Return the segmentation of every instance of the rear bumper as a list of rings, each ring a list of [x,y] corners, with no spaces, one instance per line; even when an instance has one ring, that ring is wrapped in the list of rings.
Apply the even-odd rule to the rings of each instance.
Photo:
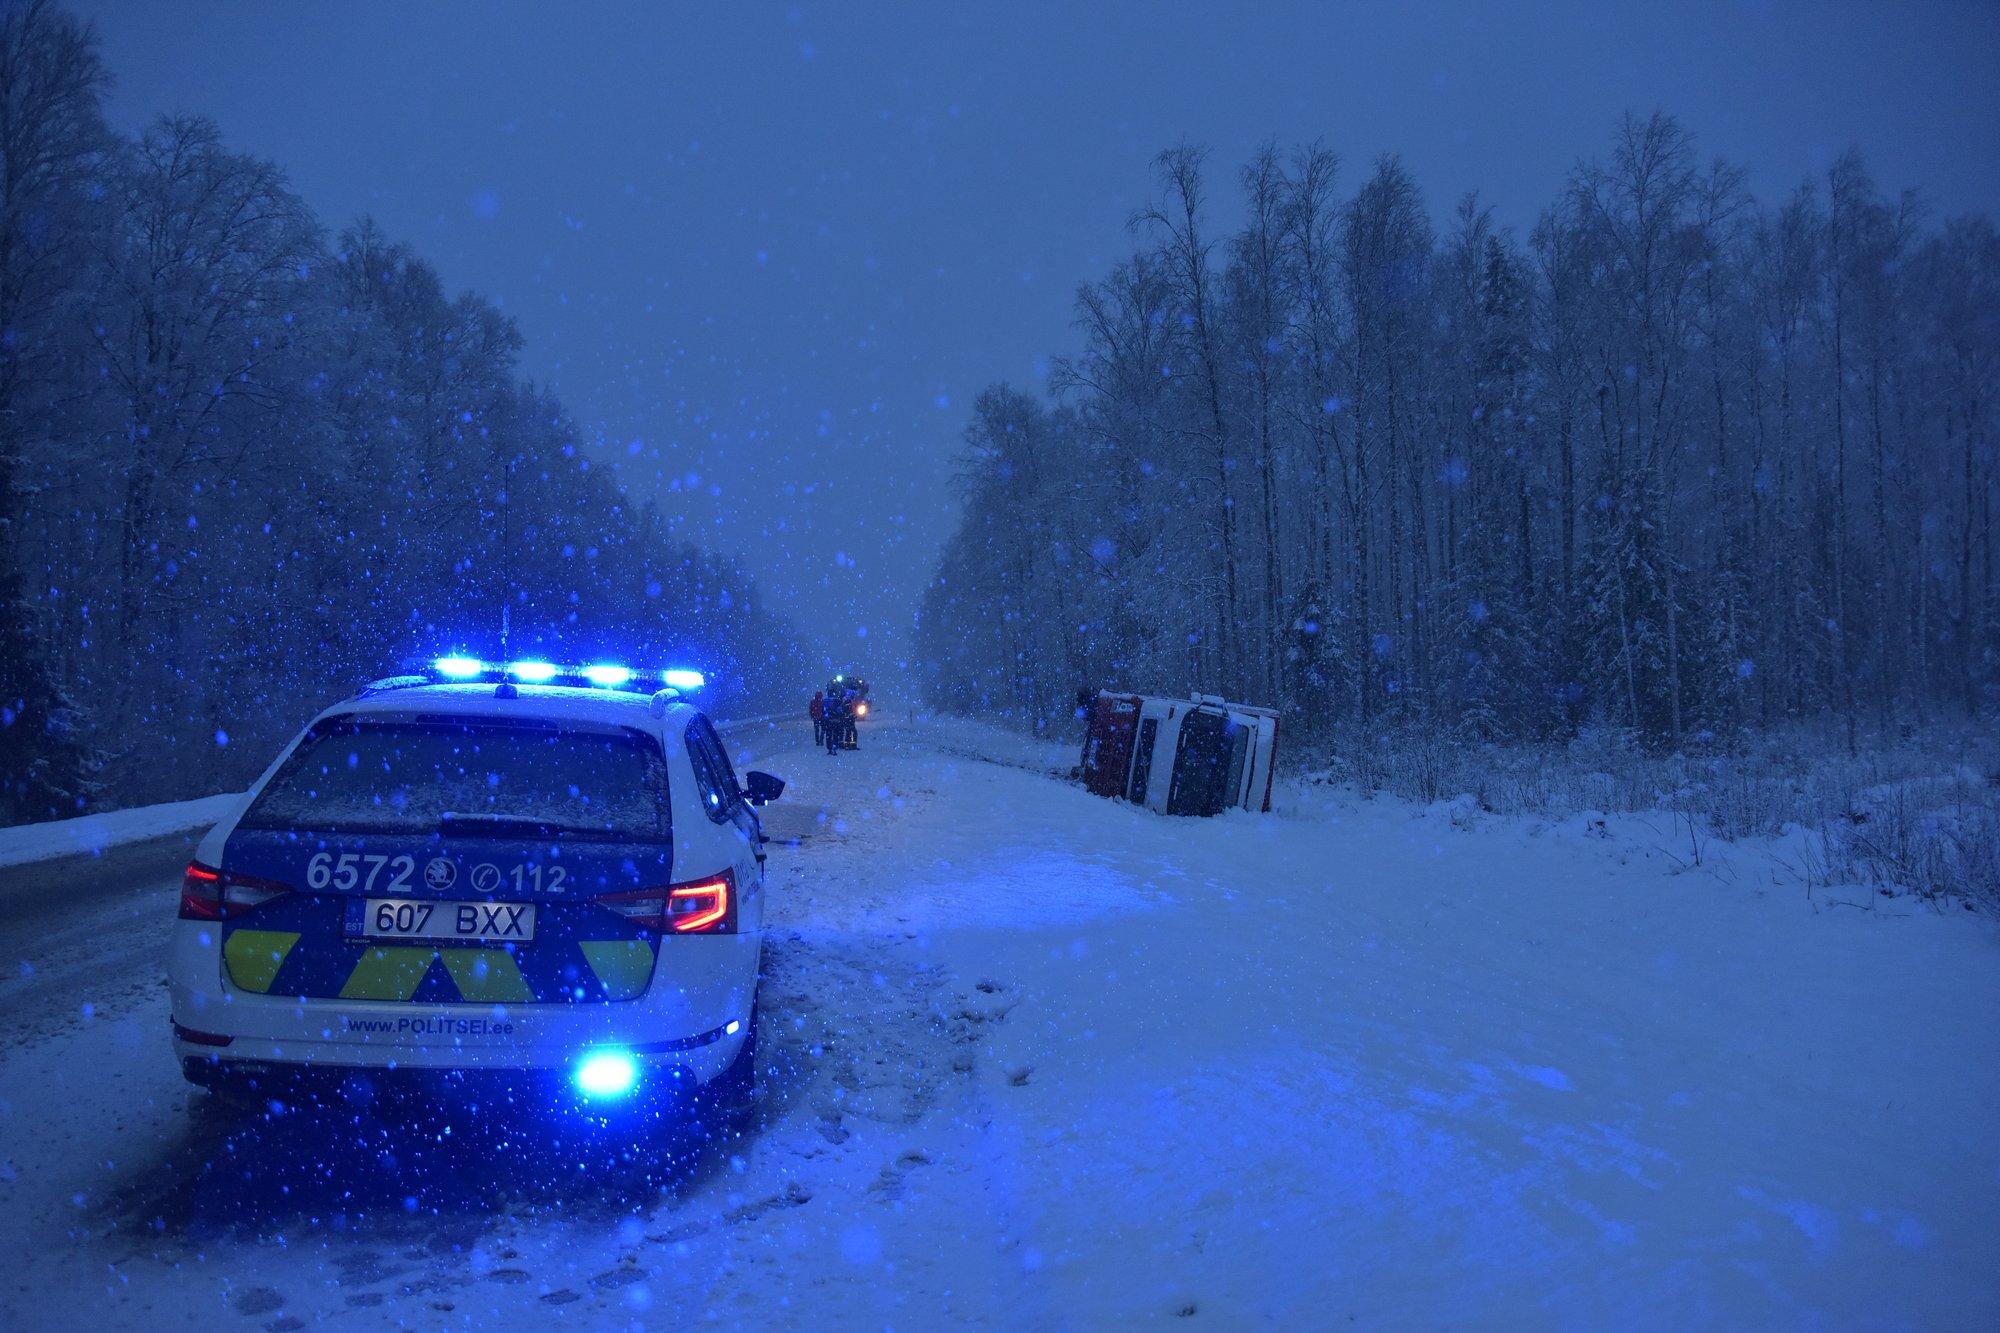
[[[705,1082],[683,1064],[660,1058],[645,1059],[630,1090],[608,1098],[585,1097],[567,1074],[541,1069],[391,1069],[192,1056],[181,1059],[182,1074],[188,1082],[243,1105],[265,1106],[275,1102],[291,1107],[396,1108],[396,1116],[416,1119],[466,1108],[487,1117],[512,1111],[528,1116],[541,1125],[550,1112],[617,1119],[700,1105]]]
[[[755,1001],[761,938],[755,934],[677,939],[661,955],[649,987],[636,999],[611,1002],[496,1004],[429,1004],[268,996],[241,990],[226,980],[214,931],[205,923],[176,922],[169,969],[174,1051],[186,1068],[205,1074],[229,1068],[421,1071],[568,1072],[585,1052],[612,1046],[632,1053],[645,1071],[674,1069],[703,1084],[728,1067],[742,1047]]]

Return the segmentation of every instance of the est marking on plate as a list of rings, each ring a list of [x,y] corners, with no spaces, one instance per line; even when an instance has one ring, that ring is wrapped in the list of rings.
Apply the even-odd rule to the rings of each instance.
[[[536,908],[532,903],[425,901],[406,899],[370,899],[365,902],[359,934],[371,938],[525,942],[533,940]]]

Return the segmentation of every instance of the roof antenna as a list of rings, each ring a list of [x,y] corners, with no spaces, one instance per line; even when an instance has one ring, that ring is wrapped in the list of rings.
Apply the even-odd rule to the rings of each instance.
[[[508,660],[507,650],[509,627],[509,608],[507,603],[503,600],[501,633],[500,640],[502,670],[505,671],[505,664]],[[518,690],[511,681],[503,679],[494,691],[495,699],[511,699],[518,696]]]

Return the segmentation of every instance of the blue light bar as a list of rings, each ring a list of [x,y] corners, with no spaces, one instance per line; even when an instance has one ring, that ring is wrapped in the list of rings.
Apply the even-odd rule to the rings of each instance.
[[[574,1084],[586,1097],[609,1098],[621,1097],[630,1092],[637,1082],[637,1063],[628,1052],[618,1049],[605,1049],[588,1054],[577,1066],[573,1075]]]
[[[704,689],[707,679],[702,671],[683,668],[658,670],[642,669],[606,662],[572,665],[540,659],[493,661],[457,654],[429,659],[420,669],[430,681],[463,682],[509,680],[538,685],[561,685],[602,689],[652,691],[663,686],[684,691]]]

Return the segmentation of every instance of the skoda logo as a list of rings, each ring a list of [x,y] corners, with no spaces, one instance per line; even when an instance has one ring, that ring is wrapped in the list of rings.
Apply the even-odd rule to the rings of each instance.
[[[430,860],[425,869],[424,876],[426,884],[434,890],[446,890],[455,882],[456,870],[454,863],[441,855]]]

